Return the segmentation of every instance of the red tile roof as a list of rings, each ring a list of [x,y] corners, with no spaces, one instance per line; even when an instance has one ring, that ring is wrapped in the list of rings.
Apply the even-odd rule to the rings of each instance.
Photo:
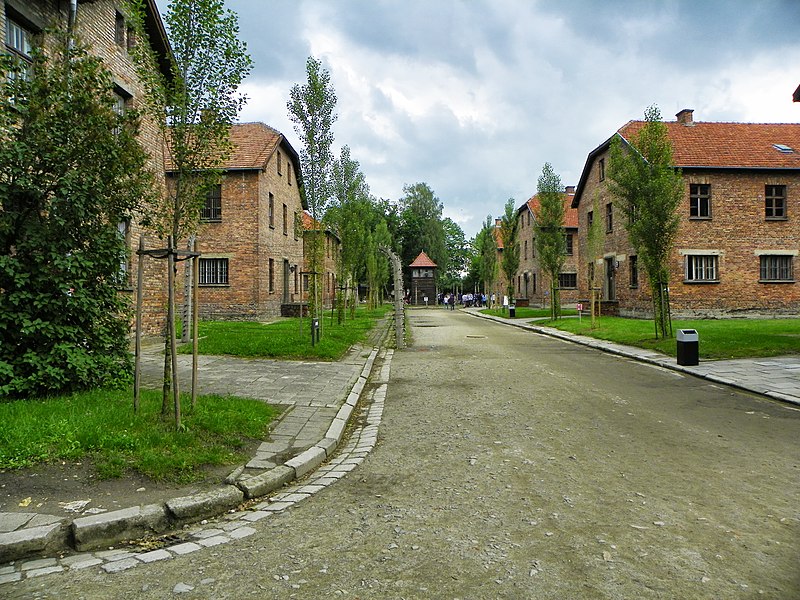
[[[434,268],[438,265],[430,259],[423,250],[417,257],[408,267],[427,268]]]
[[[256,170],[264,168],[271,157],[279,147],[283,147],[285,151],[292,160],[296,175],[300,176],[299,169],[299,157],[294,149],[280,132],[262,122],[248,123],[233,124],[230,131],[230,140],[234,146],[231,154],[221,167],[224,170]],[[168,156],[166,167],[167,172],[174,170],[174,165]]]
[[[745,123],[692,121],[691,111],[681,111],[678,116],[689,122],[671,121],[665,122],[672,146],[675,166],[684,169],[698,168],[703,169],[800,169],[800,124],[790,123]],[[618,135],[628,142],[644,125],[646,121],[629,121],[613,135],[588,154],[572,205],[578,207],[586,181],[595,158],[609,148],[612,139]],[[794,152],[783,152],[775,145],[790,147]]]
[[[741,123],[723,122],[695,122],[685,125],[677,121],[665,122],[669,138],[672,143],[675,166],[681,167],[736,168],[800,168],[800,124]],[[631,121],[617,131],[628,142],[644,125],[645,121]],[[774,147],[775,143],[795,149],[793,153],[784,153]]]
[[[564,227],[569,228],[578,228],[578,210],[571,207],[574,196],[574,192],[570,192],[564,194],[564,208],[565,212]],[[531,211],[535,218],[537,218],[540,206],[539,203],[538,196],[534,195],[519,210],[523,210],[526,206]]]

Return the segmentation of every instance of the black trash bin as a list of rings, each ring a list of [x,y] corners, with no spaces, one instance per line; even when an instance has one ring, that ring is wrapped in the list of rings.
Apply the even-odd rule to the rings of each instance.
[[[677,364],[685,366],[695,366],[699,364],[699,335],[697,331],[693,329],[679,329],[677,332]]]
[[[514,304],[510,304],[509,307],[509,318],[515,318],[515,311],[516,307]]]

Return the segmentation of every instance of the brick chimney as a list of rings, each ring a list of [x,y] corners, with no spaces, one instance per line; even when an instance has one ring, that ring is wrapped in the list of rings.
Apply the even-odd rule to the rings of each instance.
[[[565,193],[568,195],[574,195],[575,193],[575,186],[565,186]]]
[[[685,126],[693,126],[693,109],[683,109],[677,113],[676,116],[678,123],[682,124]]]

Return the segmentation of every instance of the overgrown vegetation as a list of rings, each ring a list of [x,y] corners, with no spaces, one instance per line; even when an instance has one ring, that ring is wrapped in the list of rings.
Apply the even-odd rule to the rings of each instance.
[[[559,319],[561,312],[559,275],[565,262],[566,251],[564,237],[564,221],[565,217],[564,200],[564,190],[560,178],[549,163],[545,163],[537,184],[537,197],[539,201],[539,209],[536,216],[535,235],[535,246],[542,271],[549,276],[552,319]]]
[[[146,155],[137,142],[138,115],[133,111],[117,114],[112,77],[98,58],[90,56],[82,43],[70,45],[64,32],[52,32],[57,44],[46,53],[37,47],[32,50],[33,64],[28,70],[5,54],[0,61],[0,283],[0,398],[52,394],[92,387],[125,385],[130,379],[130,359],[127,346],[128,317],[125,304],[118,294],[119,287],[127,284],[125,240],[118,227],[132,214],[141,200],[151,197],[152,180],[146,169]]]
[[[382,317],[392,308],[386,304],[374,309],[360,308],[351,319],[340,327],[330,322],[336,318],[329,312],[324,316],[328,322],[325,336],[313,345],[307,319],[302,322],[295,318],[283,319],[270,323],[248,322],[210,321],[201,322],[199,326],[199,354],[218,355],[227,355],[256,358],[277,358],[295,360],[321,360],[332,361],[341,358],[353,344],[364,341],[378,319]],[[179,353],[191,353],[191,345],[184,345],[179,348]]]
[[[142,394],[139,414],[134,414],[130,407],[130,391],[95,390],[39,400],[0,402],[0,469],[14,469],[56,461],[93,461],[98,478],[119,477],[132,470],[156,480],[184,482],[202,479],[204,466],[231,465],[246,459],[242,452],[250,440],[264,439],[270,423],[278,414],[278,409],[261,401],[232,397],[204,396],[194,409],[184,414],[183,428],[180,432],[161,418],[161,392],[149,391]]]
[[[672,324],[677,328],[697,329],[699,335],[699,357],[706,359],[731,359],[800,354],[800,319],[721,319],[709,320],[676,321]],[[676,340],[668,338],[655,338],[651,321],[616,317],[603,317],[593,330],[589,319],[571,319],[536,323],[587,336],[627,345],[654,350],[672,356],[676,355]]]

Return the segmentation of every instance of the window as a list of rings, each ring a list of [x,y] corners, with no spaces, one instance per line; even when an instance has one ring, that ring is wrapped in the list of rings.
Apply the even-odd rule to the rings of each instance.
[[[282,207],[283,229],[283,234],[288,236],[288,208],[286,204],[283,204]]]
[[[685,282],[715,282],[719,281],[718,274],[718,256],[714,255],[687,255],[685,258]]]
[[[786,185],[765,185],[765,218],[769,220],[783,220],[787,218],[786,205]]]
[[[274,197],[272,193],[269,193],[268,207],[268,211],[269,227],[274,229]]]
[[[690,218],[699,219],[711,219],[711,203],[710,184],[690,184]]]
[[[598,160],[598,171],[599,181],[604,181],[605,177],[605,160],[606,159],[602,158]]]
[[[292,177],[291,179],[292,170],[290,162],[287,159],[286,163],[287,175],[287,185],[291,186],[292,185],[291,181]]]
[[[269,292],[271,293],[275,291],[274,264],[274,259],[270,258],[268,267],[269,285]]]
[[[577,273],[559,273],[559,287],[562,289],[573,289],[577,288]]]
[[[227,285],[229,281],[228,276],[229,258],[200,258],[199,263],[199,285]]]
[[[221,222],[221,184],[216,184],[206,193],[205,203],[201,211],[200,219],[204,222]]]
[[[526,239],[524,242],[524,260],[527,260],[528,258],[528,242]]]
[[[280,152],[277,152],[277,173],[279,176],[282,175],[282,156]]]
[[[126,47],[129,52],[132,51],[136,44],[136,39],[135,30],[131,27],[127,27],[126,34],[127,34],[126,41]]]
[[[122,47],[126,47],[126,29],[125,18],[121,13],[117,12],[115,20],[115,41],[118,46]]]
[[[569,234],[565,234],[565,253],[568,257],[573,255],[573,234]]]
[[[295,240],[298,240],[298,230],[300,226],[298,215],[298,214],[295,210],[294,214],[293,223],[293,236]]]
[[[587,215],[587,219],[588,227],[591,228],[593,224],[593,211],[588,211]]]
[[[309,274],[307,273],[303,273],[302,276],[303,291],[308,293],[309,289]]]
[[[609,202],[606,206],[606,233],[611,233],[613,230],[613,204]]]
[[[634,255],[629,257],[629,285],[632,289],[638,287],[638,256]]]
[[[760,258],[760,282],[794,282],[793,273],[792,255],[762,255]]]
[[[26,78],[30,75],[30,71],[32,63],[31,53],[32,49],[32,33],[10,18],[6,18],[6,48],[16,62],[21,68],[20,75],[12,74],[11,77],[21,76]]]

